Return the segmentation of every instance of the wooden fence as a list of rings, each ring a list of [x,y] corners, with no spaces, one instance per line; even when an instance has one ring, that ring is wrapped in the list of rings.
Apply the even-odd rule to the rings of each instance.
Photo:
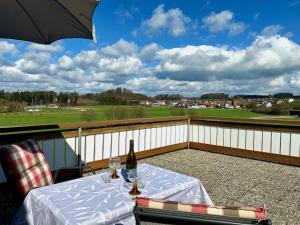
[[[261,120],[255,119],[221,118],[212,117],[186,116],[180,117],[172,117],[148,119],[138,119],[117,121],[54,125],[0,128],[0,145],[9,144],[30,138],[34,138],[38,140],[52,169],[55,170],[66,167],[71,167],[78,164],[79,154],[82,161],[97,169],[107,165],[107,160],[113,156],[120,156],[123,161],[129,149],[129,139],[135,140],[135,148],[138,158],[142,158],[189,147],[191,148],[232,155],[263,160],[291,165],[300,166],[300,121]],[[5,181],[3,173],[0,167],[0,182]],[[79,128],[81,128],[81,138],[79,138]]]

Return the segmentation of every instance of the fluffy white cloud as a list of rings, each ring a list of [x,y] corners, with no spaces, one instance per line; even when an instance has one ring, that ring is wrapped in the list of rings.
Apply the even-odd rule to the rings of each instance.
[[[73,61],[69,56],[64,55],[64,57],[63,55],[60,59],[59,57],[58,63],[59,67],[66,70],[71,70],[73,67],[74,66]]]
[[[276,35],[283,29],[283,27],[279,25],[271,25],[266,27],[262,30],[261,34],[262,36],[266,36],[268,37]]]
[[[36,51],[41,52],[39,51],[46,52],[53,52],[51,53],[59,52],[63,51],[63,48],[60,43],[57,43],[49,45],[45,45],[33,43],[31,44],[29,44],[26,49],[29,51]]]
[[[191,21],[191,19],[185,15],[184,14],[179,8],[171,9],[167,11],[164,10],[164,6],[165,5],[161,4],[153,11],[152,17],[143,22],[143,26],[146,31],[146,33],[150,36],[162,31],[166,30],[170,33],[169,34],[175,37],[182,35],[186,32],[186,27]]]
[[[157,51],[161,49],[161,45],[160,47],[159,45],[155,43],[150,43],[152,44],[149,44],[143,47],[140,52],[139,55],[142,60],[146,62],[152,62],[154,59],[154,57]]]
[[[57,44],[46,45],[33,43],[27,46],[27,50],[30,51],[39,51],[55,53],[55,52],[59,52],[63,51],[63,46],[62,48],[61,44],[59,44],[55,43]]]
[[[119,40],[119,41],[112,45],[108,46],[105,47],[100,50],[102,54],[107,55],[105,56],[117,57],[129,55],[135,54],[136,53],[138,49],[137,45],[133,42],[128,42],[122,39]]]
[[[202,21],[204,25],[202,26],[207,27],[209,31],[213,33],[227,31],[232,35],[236,35],[241,33],[246,29],[246,25],[245,24],[241,22],[237,22],[233,20],[234,15],[231,11],[227,10],[225,10],[218,13],[213,12],[208,16],[203,18]]]
[[[82,51],[77,55],[76,55],[74,59],[77,66],[86,69],[91,69],[91,68],[96,66],[99,59],[99,55],[97,51],[95,50],[91,50],[87,51]]]
[[[114,73],[118,75],[130,75],[137,74],[142,66],[141,60],[139,58],[135,57],[134,57],[124,56],[126,57],[114,58],[101,58],[99,62],[99,70],[101,71],[110,72]]]
[[[197,45],[191,45],[168,49],[153,43],[140,47],[136,44],[122,39],[115,43],[96,50],[82,51],[73,57],[55,52],[26,50],[28,52],[11,57],[4,54],[0,60],[0,85],[11,90],[28,90],[41,89],[45,90],[70,91],[74,90],[84,92],[98,91],[121,86],[140,92],[153,95],[163,92],[168,93],[180,93],[190,96],[197,96],[205,92],[226,92],[232,94],[240,94],[251,93],[264,94],[276,91],[293,91],[299,94],[300,80],[300,45],[283,36],[277,35],[273,36],[259,36],[246,48],[231,48],[227,46]]]
[[[259,36],[249,47],[242,49],[233,49],[226,47],[217,47],[205,45],[195,46],[187,46],[182,48],[164,49],[157,52],[156,57],[161,61],[154,70],[157,77],[178,80],[194,81],[213,80],[227,79],[242,80],[256,79],[262,77],[276,77],[280,74],[289,73],[300,69],[300,46],[294,42],[284,37],[279,36],[265,37]]]
[[[14,44],[6,42],[7,41],[0,41],[0,57],[3,54],[10,53],[8,54],[15,55],[18,51],[18,50]]]

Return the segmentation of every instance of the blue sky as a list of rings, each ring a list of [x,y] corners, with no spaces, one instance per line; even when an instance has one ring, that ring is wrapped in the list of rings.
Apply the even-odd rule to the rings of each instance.
[[[266,94],[278,92],[293,92],[300,95],[300,32],[299,28],[300,14],[300,0],[278,0],[274,1],[268,0],[245,1],[235,0],[202,1],[198,0],[147,1],[135,0],[102,0],[94,13],[94,22],[96,29],[97,42],[80,39],[71,39],[56,42],[49,46],[43,46],[25,42],[0,39],[0,84],[5,91],[24,90],[43,90],[91,92],[97,92],[120,86],[150,95],[161,93],[178,93],[188,96],[197,96],[209,92],[225,92],[231,94]]]

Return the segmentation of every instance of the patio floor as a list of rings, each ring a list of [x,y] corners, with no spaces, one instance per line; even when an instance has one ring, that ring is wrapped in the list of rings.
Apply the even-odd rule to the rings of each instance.
[[[139,163],[147,163],[168,169],[191,176],[199,178],[206,189],[214,204],[242,206],[252,206],[259,207],[266,203],[268,210],[268,217],[272,219],[273,224],[280,224],[295,225],[299,224],[300,218],[300,168],[242,158],[235,157],[195,150],[188,150],[186,149],[145,159],[139,161]],[[14,214],[15,210],[10,203],[11,197],[9,193],[4,194],[3,191],[0,195],[0,224],[8,224]]]

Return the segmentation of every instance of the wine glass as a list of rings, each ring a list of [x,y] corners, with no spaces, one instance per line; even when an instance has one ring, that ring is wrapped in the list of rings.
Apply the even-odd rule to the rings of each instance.
[[[101,177],[105,184],[106,183],[110,183],[111,181],[111,168],[108,168],[104,170],[104,172]]]
[[[128,171],[128,180],[132,182],[133,184],[132,183],[132,188],[129,192],[129,194],[134,196],[139,195],[142,193],[138,190],[137,175],[136,170],[134,169],[132,169]]]
[[[116,179],[119,178],[119,177],[117,173],[117,169],[120,168],[121,162],[120,157],[113,157],[111,158],[110,158],[109,162],[109,166],[112,170],[111,177],[112,179]]]

